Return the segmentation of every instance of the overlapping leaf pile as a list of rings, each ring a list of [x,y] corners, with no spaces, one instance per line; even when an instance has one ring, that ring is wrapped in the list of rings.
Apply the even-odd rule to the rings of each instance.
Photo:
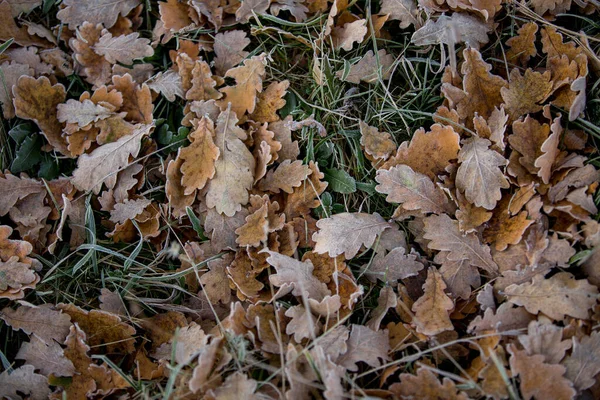
[[[42,1],[0,1],[0,40],[15,40],[0,57],[4,90],[0,99],[17,152],[11,168],[0,175],[0,295],[5,305],[0,316],[7,326],[28,336],[0,376],[0,397],[83,399],[133,395],[151,381],[171,398],[342,398],[369,396],[383,398],[506,398],[567,399],[600,393],[600,334],[597,330],[600,275],[600,227],[595,199],[600,173],[589,161],[588,134],[568,124],[585,112],[587,79],[597,60],[587,44],[569,41],[555,27],[528,22],[507,43],[506,64],[486,62],[480,53],[503,3],[383,1],[378,15],[353,14],[346,1],[159,1],[155,21],[140,0],[63,1],[56,15],[61,25],[50,27],[28,20],[25,14],[42,5]],[[273,80],[268,73],[272,55],[252,51],[244,23],[277,16],[298,23],[326,14],[314,39],[314,58],[306,63],[318,85],[326,78],[321,57],[324,47],[346,52],[369,38],[388,38],[390,21],[400,21],[401,29],[415,26],[414,44],[444,43],[453,53],[440,87],[444,100],[434,117],[435,123],[397,146],[395,136],[359,120],[360,142],[373,170],[376,188],[396,210],[385,218],[378,214],[348,211],[327,216],[320,198],[329,186],[318,166],[300,146],[294,131],[311,129],[327,135],[319,121],[281,116],[290,82]],[[77,269],[88,261],[96,223],[111,241],[177,253],[180,269],[145,268],[135,278],[153,277],[177,294],[145,306],[128,283],[120,293],[103,288],[98,293],[70,294],[73,303],[46,304],[34,291],[47,270],[35,256],[78,250]],[[359,85],[392,79],[394,56],[382,49],[367,51],[360,60],[335,74],[340,80]],[[571,8],[571,2],[533,2],[534,11],[549,18]],[[182,115],[172,126],[154,116],[167,102]],[[67,76],[84,81],[85,90],[73,95]],[[166,67],[159,70],[152,59],[160,50]],[[583,12],[595,12],[594,3],[577,2]],[[142,27],[153,27],[152,38],[144,38]],[[466,42],[457,60],[453,49]],[[424,10],[434,16],[424,23]],[[37,178],[22,171],[40,171]],[[125,256],[123,270],[133,261]]]

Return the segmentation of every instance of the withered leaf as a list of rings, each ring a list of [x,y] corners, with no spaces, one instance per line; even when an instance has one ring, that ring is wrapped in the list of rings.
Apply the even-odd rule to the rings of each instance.
[[[249,53],[243,50],[251,43],[245,32],[241,30],[233,30],[215,34],[214,45],[215,58],[214,62],[215,72],[222,77],[230,69],[238,65],[241,61],[245,59]]]
[[[595,376],[600,372],[600,364],[599,360],[600,348],[600,332],[591,332],[590,336],[585,336],[579,340],[573,337],[573,349],[572,354],[565,359],[562,364],[566,369],[565,377],[573,382],[573,386],[578,390],[582,391],[593,386],[596,382]]]
[[[563,333],[563,329],[550,322],[533,321],[529,323],[527,335],[519,335],[518,339],[530,356],[539,354],[544,356],[544,362],[551,364],[558,364],[563,358],[567,350],[571,348],[572,343],[568,340],[562,340]]]
[[[423,286],[424,294],[412,305],[412,310],[415,314],[415,318],[414,322],[417,328],[417,331],[428,336],[433,336],[445,331],[454,329],[449,317],[449,312],[454,309],[454,302],[445,293],[446,285],[437,269],[431,267],[428,272],[427,278]]]
[[[256,105],[257,94],[262,92],[262,79],[265,73],[266,60],[267,58],[266,54],[261,54],[245,61],[243,66],[233,68],[227,71],[225,77],[235,78],[236,86],[227,86],[219,90],[225,95],[224,99],[219,100],[218,104],[222,110],[226,109],[228,104],[231,104],[232,111],[240,118],[247,112],[252,113]]]
[[[561,272],[549,278],[544,278],[543,274],[535,275],[530,283],[514,284],[507,287],[504,292],[509,302],[526,308],[529,313],[536,314],[541,312],[554,319],[560,320],[566,315],[581,319],[587,319],[589,311],[597,301],[598,295],[598,288],[588,283],[587,279],[576,280],[573,275],[567,272]]]
[[[428,247],[432,249],[449,252],[447,258],[452,261],[457,261],[465,259],[469,261],[469,264],[483,269],[492,274],[498,273],[498,265],[493,261],[489,247],[480,243],[478,237],[473,233],[464,235],[460,232],[457,221],[452,219],[446,214],[439,215],[432,215],[424,219],[425,229],[424,238],[430,240]]]
[[[147,83],[149,88],[154,91],[163,95],[168,101],[172,102],[176,100],[176,97],[184,98],[184,94],[182,86],[182,81],[180,75],[176,72],[172,70],[169,70],[164,72],[160,72],[151,78]]]
[[[15,117],[15,111],[13,103],[13,94],[12,89],[17,83],[19,77],[26,75],[33,75],[33,70],[30,66],[16,62],[4,62],[0,67],[0,72],[3,82],[3,86],[0,91],[0,102],[2,105],[4,119],[10,119]]]
[[[535,57],[537,55],[537,51],[535,45],[536,34],[538,30],[538,25],[534,22],[528,22],[519,28],[518,35],[507,40],[505,44],[511,48],[506,53],[507,60],[510,62],[517,63],[525,65],[531,57]]]
[[[509,184],[499,167],[507,165],[507,161],[503,156],[489,148],[491,143],[489,140],[476,137],[472,137],[464,141],[458,156],[460,164],[456,177],[456,187],[464,193],[468,201],[480,207],[491,210],[495,208],[497,201],[501,199],[501,189],[509,187]]]
[[[409,165],[397,165],[388,170],[378,170],[375,180],[380,184],[375,187],[377,192],[387,194],[386,200],[391,203],[398,203],[403,208],[408,211],[412,211],[417,210],[423,213],[433,213],[440,214],[446,212],[453,212],[446,196],[442,190],[434,184],[428,176],[414,171]]]
[[[150,133],[154,125],[139,125],[131,135],[125,136],[114,142],[105,144],[99,147],[89,154],[84,154],[80,156],[77,163],[77,167],[73,173],[72,183],[80,190],[85,191],[92,190],[95,194],[99,193],[104,183],[110,189],[115,186],[117,179],[117,173],[129,164],[130,157],[136,157],[140,151],[142,138]]]
[[[71,321],[69,315],[55,310],[49,306],[45,305],[37,307],[21,306],[14,310],[8,307],[3,309],[0,317],[4,322],[15,330],[21,330],[28,334],[35,334],[47,344],[54,340],[62,344],[68,334]]]
[[[219,157],[215,162],[215,176],[209,183],[206,190],[206,203],[209,208],[216,208],[217,213],[223,213],[228,216],[232,216],[237,212],[241,210],[241,206],[247,204],[249,197],[248,190],[254,185],[254,178],[255,160],[251,153],[242,141],[247,137],[247,133],[237,126],[238,119],[232,109],[228,108],[219,115],[216,126],[215,142],[220,152]]]
[[[57,16],[63,23],[68,25],[69,29],[74,30],[86,21],[95,24],[103,24],[106,29],[111,28],[117,21],[119,15],[125,16],[137,6],[140,4],[140,0],[126,0],[122,1],[104,0],[63,0],[62,3],[65,7],[58,11]]]
[[[179,149],[177,158],[183,160],[180,167],[182,176],[181,183],[185,187],[184,195],[190,195],[196,190],[203,189],[208,180],[214,177],[215,173],[215,161],[219,158],[220,150],[213,142],[214,130],[214,124],[209,118],[203,117],[198,123],[193,132],[188,135],[190,141],[190,145]]]
[[[390,350],[389,340],[387,331],[375,331],[365,326],[352,324],[350,336],[347,343],[348,349],[340,358],[337,363],[345,367],[350,371],[357,371],[359,367],[355,364],[360,361],[367,363],[370,367],[378,367],[381,363],[389,359],[388,354]]]
[[[76,124],[82,128],[92,123],[109,117],[114,114],[112,110],[100,104],[96,104],[90,100],[86,99],[81,102],[70,98],[66,103],[60,104],[57,105],[57,117],[60,122],[72,124]]]
[[[215,389],[211,389],[208,393],[210,398],[219,399],[227,399],[242,398],[251,400],[255,400],[253,395],[258,385],[257,381],[250,379],[244,374],[240,372],[236,372],[227,377],[227,378],[222,385]]]
[[[318,220],[317,225],[319,231],[313,235],[313,239],[316,243],[314,251],[321,254],[328,253],[330,257],[336,257],[342,253],[348,259],[352,259],[358,252],[362,246],[369,248],[373,245],[378,235],[392,226],[378,214],[354,213],[340,213],[329,218]]]
[[[52,85],[49,79],[43,76],[37,79],[27,76],[21,76],[13,88],[15,114],[20,118],[34,121],[48,141],[50,145],[63,154],[69,156],[70,154],[65,140],[61,135],[62,127],[57,118],[57,106],[65,101],[66,95],[65,87],[61,84]]]
[[[56,376],[72,376],[75,371],[74,367],[71,361],[64,356],[63,350],[58,343],[52,340],[47,343],[34,334],[30,337],[30,341],[23,344],[14,358],[24,360],[29,364],[33,365],[37,369],[39,369],[42,374],[47,375],[52,374]]]
[[[519,375],[520,379],[520,387],[521,393],[526,400],[533,399],[551,398],[569,399],[574,398],[575,392],[570,381],[564,377],[566,369],[562,366],[545,363],[543,355],[528,356],[525,351],[517,350],[511,343],[506,350],[511,354],[510,363],[511,372],[515,375]]]
[[[514,120],[524,115],[540,111],[545,100],[549,97],[553,90],[550,71],[547,71],[543,73],[535,72],[531,69],[526,70],[523,77],[516,67],[511,72],[509,78],[509,86],[501,88],[501,94],[505,104],[505,107],[511,118]]]
[[[477,18],[465,13],[453,13],[451,16],[441,15],[437,20],[429,19],[424,26],[420,27],[413,35],[411,40],[414,44],[422,46],[423,45],[444,43],[450,46],[450,52],[454,54],[454,45],[463,42],[473,49],[478,49],[482,44],[486,44],[489,40],[487,35],[490,29],[490,27],[483,23]]]
[[[409,27],[410,25],[419,26],[419,21],[417,20],[418,12],[417,3],[412,0],[382,0],[381,5],[380,14],[389,14],[389,20],[396,20],[400,21],[400,28],[405,29]]]
[[[23,398],[17,392],[28,395],[30,400],[43,400],[49,398],[51,391],[48,385],[48,381],[46,377],[34,372],[35,368],[33,365],[25,365],[14,370],[9,374],[9,370],[4,370],[0,375],[0,396],[4,398],[15,399]]]
[[[280,164],[276,169],[269,170],[266,176],[258,182],[258,188],[263,191],[269,191],[273,193],[280,193],[281,190],[287,193],[292,193],[295,187],[299,187],[302,183],[312,172],[309,166],[302,164],[301,160],[292,161],[288,159]]]
[[[364,19],[360,19],[355,21],[346,23],[341,27],[335,27],[331,35],[333,46],[337,49],[342,49],[348,51],[350,51],[355,43],[361,43],[367,33],[367,21]]]
[[[390,134],[386,132],[380,132],[377,128],[368,125],[362,121],[359,121],[359,125],[361,134],[360,144],[364,147],[365,152],[376,160],[386,159],[396,150],[396,146]]]
[[[554,163],[560,151],[558,147],[561,135],[563,130],[561,124],[561,116],[557,116],[550,127],[551,133],[541,146],[540,150],[541,154],[535,161],[534,165],[538,170],[538,175],[545,184],[549,183]]]
[[[139,38],[139,33],[135,32],[127,35],[123,35],[114,37],[110,32],[105,31],[92,48],[98,54],[104,56],[106,60],[112,64],[120,63],[128,65],[132,64],[133,60],[153,56],[154,50],[150,45],[150,40],[143,38]]]
[[[138,215],[142,213],[147,206],[151,204],[151,200],[142,197],[134,200],[130,199],[125,200],[123,203],[116,203],[111,213],[110,220],[116,223],[122,224],[129,220],[135,219]]]
[[[390,390],[402,397],[418,400],[423,400],[439,398],[439,399],[468,400],[467,394],[459,391],[454,382],[447,378],[443,378],[442,384],[430,369],[420,368],[415,375],[404,373],[400,375],[400,383],[391,384]]]
[[[387,255],[380,253],[374,257],[371,264],[364,267],[364,274],[370,281],[374,282],[378,279],[389,284],[391,284],[401,279],[404,279],[415,275],[424,268],[424,265],[416,259],[416,254],[406,254],[405,247],[396,247],[390,251]]]
[[[320,301],[326,296],[331,294],[326,284],[318,280],[313,274],[314,267],[310,259],[302,262],[290,257],[274,252],[265,250],[269,255],[266,261],[276,269],[278,274],[270,275],[269,279],[272,284],[279,287],[286,285],[293,285],[292,295],[301,296],[305,293],[309,298]]]
[[[410,142],[403,142],[397,151],[396,155],[393,156],[381,167],[386,169],[399,164],[405,164],[409,166],[416,172],[426,175],[433,180],[439,174],[443,174],[450,161],[456,159],[460,148],[460,135],[450,126],[443,126],[439,124],[435,124],[431,126],[431,131],[426,133],[424,129],[420,129],[415,132]]]

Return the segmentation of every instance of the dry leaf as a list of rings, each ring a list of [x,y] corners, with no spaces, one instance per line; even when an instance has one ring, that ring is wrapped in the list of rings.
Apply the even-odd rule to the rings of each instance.
[[[238,119],[232,109],[228,108],[219,115],[215,129],[216,135],[214,141],[220,151],[219,157],[215,162],[215,177],[209,181],[206,191],[206,203],[209,208],[216,208],[217,212],[231,217],[241,210],[241,206],[247,204],[249,197],[248,190],[254,185],[254,177],[255,161],[252,155],[242,141],[247,138],[246,132],[237,126]]]
[[[443,378],[442,384],[437,378],[429,369],[424,368],[420,368],[415,375],[404,373],[400,375],[400,383],[396,383],[390,386],[390,390],[403,398],[409,398],[417,400],[441,399],[456,400],[468,400],[467,394],[463,392],[459,392],[454,383],[449,378]]]
[[[180,75],[176,72],[172,70],[168,70],[164,72],[160,72],[151,78],[147,83],[149,88],[154,91],[163,95],[168,101],[173,102],[177,99],[175,97],[184,98],[184,94],[182,86],[182,81]]]
[[[103,183],[110,189],[115,186],[117,179],[117,173],[129,165],[130,156],[135,158],[138,154],[141,148],[141,141],[144,136],[148,135],[153,127],[153,125],[141,125],[136,128],[133,134],[121,138],[115,142],[104,144],[89,154],[84,154],[80,156],[77,163],[77,167],[73,173],[72,183],[80,190],[85,191],[92,191],[97,194],[101,190]]]
[[[566,315],[581,319],[587,319],[589,310],[595,305],[598,297],[598,288],[588,283],[587,279],[576,280],[573,275],[567,272],[561,272],[548,278],[538,274],[533,277],[532,281],[521,284],[514,284],[507,287],[504,292],[509,302],[526,308],[529,313],[536,314],[541,312],[554,319],[561,320]]]
[[[331,294],[326,284],[318,280],[313,274],[314,267],[310,259],[303,262],[297,261],[296,259],[273,252],[264,250],[269,256],[266,261],[276,269],[277,274],[270,275],[269,279],[272,284],[279,287],[286,285],[290,285],[293,287],[292,294],[296,296],[302,296],[304,293],[308,298],[320,301],[326,296]]]
[[[573,337],[573,349],[572,354],[565,359],[562,364],[566,369],[565,377],[572,381],[575,388],[580,391],[587,389],[593,386],[597,381],[595,377],[600,371],[599,352],[600,354],[600,333],[596,332],[591,332],[590,336],[585,336],[579,340]]]
[[[33,75],[34,71],[29,65],[25,65],[17,62],[6,62],[0,65],[0,72],[3,84],[0,90],[0,102],[2,105],[4,119],[10,119],[15,117],[15,111],[13,103],[13,98],[14,98],[12,89],[17,83],[20,76]]]
[[[460,164],[456,177],[456,187],[464,193],[467,200],[477,206],[490,210],[495,208],[497,201],[501,199],[501,189],[509,188],[509,184],[499,167],[507,165],[507,160],[498,153],[488,148],[491,144],[490,140],[473,137],[464,141],[458,156]]]
[[[14,310],[8,307],[3,309],[0,317],[4,322],[15,330],[21,330],[28,334],[34,334],[44,341],[45,343],[49,343],[55,340],[61,343],[64,341],[69,332],[69,328],[71,324],[69,315],[65,314],[46,305],[37,307],[21,306]]]
[[[49,398],[51,391],[48,385],[48,381],[46,377],[34,372],[34,366],[30,365],[25,365],[15,369],[9,374],[8,370],[3,371],[0,375],[0,396],[4,398],[15,399],[23,398],[17,392],[30,396],[28,398],[32,400],[44,400]]]
[[[228,70],[238,65],[241,61],[245,59],[249,53],[243,50],[250,44],[250,40],[247,37],[245,32],[240,30],[232,30],[216,34],[214,40],[214,49],[215,55],[214,66],[216,74],[220,76],[224,76]]]
[[[387,331],[375,331],[365,326],[352,324],[350,336],[347,343],[348,350],[337,360],[338,364],[343,366],[350,371],[358,371],[357,362],[364,362],[372,367],[376,367],[380,366],[382,361],[390,360],[388,354],[390,350],[389,340]]]
[[[510,47],[506,54],[507,59],[509,62],[518,63],[521,65],[526,65],[530,58],[537,56],[537,51],[535,46],[536,34],[538,30],[538,25],[534,22],[528,22],[519,28],[518,35],[511,38],[506,41],[506,45]]]
[[[572,383],[563,376],[565,373],[565,367],[558,365],[552,365],[544,362],[544,357],[540,355],[528,356],[525,351],[518,350],[512,345],[508,345],[507,350],[511,354],[510,363],[511,372],[515,375],[519,375],[520,379],[520,390],[525,400],[533,398],[538,399],[556,398],[554,399],[572,399],[576,393],[572,387]]]
[[[27,76],[21,76],[13,88],[15,113],[20,118],[34,121],[38,126],[52,147],[65,155],[70,156],[65,139],[61,135],[62,127],[57,118],[57,106],[65,101],[66,94],[65,87],[61,84],[52,85],[49,79],[45,77],[41,77],[37,79]]]
[[[337,77],[347,82],[358,84],[361,82],[372,83],[377,81],[381,75],[381,80],[386,80],[390,79],[392,66],[395,60],[394,56],[387,54],[385,50],[381,49],[377,53],[376,57],[371,49],[357,62],[351,66],[347,76],[344,77],[344,70],[340,70],[336,74]],[[390,0],[396,2],[401,0]]]
[[[195,128],[188,136],[191,143],[186,147],[181,147],[178,152],[177,158],[182,160],[180,169],[182,177],[181,183],[185,189],[184,195],[191,195],[196,190],[203,189],[208,181],[214,177],[215,173],[215,161],[219,158],[220,152],[219,148],[214,144],[213,139],[215,134],[213,122],[209,118],[203,117],[197,124]]]
[[[64,24],[68,25],[69,29],[74,30],[85,22],[89,22],[95,24],[103,24],[106,29],[111,28],[117,21],[119,15],[125,16],[136,7],[140,4],[140,0],[126,0],[122,1],[104,0],[63,0],[62,5],[65,7],[58,11],[57,16]]]
[[[386,160],[396,149],[396,145],[389,133],[385,132],[379,132],[377,128],[368,125],[362,121],[359,121],[361,136],[360,143],[363,147],[367,155],[371,156],[374,160]],[[361,76],[365,76],[362,73]]]
[[[96,104],[90,100],[77,101],[73,99],[70,99],[65,103],[57,105],[57,117],[60,122],[71,124],[76,124],[81,128],[85,127],[90,124],[109,117],[114,114],[112,110],[100,104]]]
[[[64,356],[63,350],[57,342],[53,341],[45,342],[34,334],[30,337],[30,341],[23,344],[14,358],[24,360],[29,364],[33,365],[37,369],[39,369],[42,374],[47,375],[52,374],[56,376],[73,376],[75,369],[71,361]]]
[[[342,49],[348,51],[350,51],[355,43],[361,43],[367,33],[367,21],[364,19],[360,19],[355,21],[346,23],[343,27],[335,27],[331,35],[333,45],[335,49]]]
[[[450,126],[443,126],[439,124],[435,124],[431,126],[431,131],[426,133],[424,129],[420,129],[415,132],[410,142],[403,142],[397,151],[396,155],[392,156],[381,168],[388,169],[394,165],[405,164],[409,166],[416,172],[426,175],[433,180],[437,175],[445,172],[445,168],[449,165],[452,160],[456,159],[460,148],[460,135]]]
[[[295,187],[299,187],[306,178],[313,172],[307,165],[303,165],[301,159],[293,162],[289,159],[284,161],[275,169],[269,170],[266,176],[258,182],[258,188],[262,191],[269,191],[273,193],[280,193],[281,190],[287,193],[293,193]]]
[[[417,210],[423,213],[434,213],[439,214],[453,211],[444,192],[431,181],[429,177],[423,174],[413,171],[410,166],[404,165],[397,165],[388,170],[381,170],[377,171],[376,180],[379,184],[375,189],[380,193],[387,194],[386,201],[393,203],[398,203],[404,209],[408,211],[413,211]]]
[[[363,270],[364,275],[371,281],[374,282],[378,279],[389,285],[397,281],[419,274],[417,273],[425,267],[422,263],[416,260],[416,254],[406,254],[405,247],[396,247],[386,255],[379,253],[374,257],[370,265],[366,265]]]
[[[418,332],[428,336],[433,336],[445,331],[454,329],[449,317],[449,312],[454,309],[454,303],[444,292],[446,286],[439,272],[434,268],[430,268],[427,275],[427,279],[423,286],[424,294],[412,305],[412,310],[415,314],[415,318],[414,322]]]
[[[568,340],[562,340],[563,333],[563,329],[549,322],[533,321],[529,325],[527,335],[521,335],[517,338],[530,356],[537,355],[543,355],[545,363],[552,364],[558,364],[564,357],[567,350],[571,348],[572,343]]]
[[[113,64],[119,63],[127,65],[131,65],[135,59],[139,59],[152,56],[155,50],[149,45],[150,40],[143,38],[139,38],[138,32],[127,35],[123,35],[114,37],[109,31],[103,31],[102,35],[92,48],[96,53],[102,56],[109,62]]]
[[[381,7],[379,14],[389,14],[389,20],[396,20],[400,21],[400,28],[405,29],[412,25],[418,27],[420,24],[417,19],[419,12],[416,2],[412,0],[383,0],[381,3]]]
[[[231,104],[232,111],[240,118],[247,112],[252,113],[256,107],[257,94],[262,92],[262,79],[265,73],[265,69],[267,57],[265,53],[245,61],[243,66],[233,68],[227,71],[225,77],[235,78],[236,86],[228,86],[219,90],[226,96],[217,103],[222,110],[226,109],[228,104]]]
[[[378,235],[386,229],[390,228],[390,224],[383,219],[379,214],[351,213],[340,213],[329,218],[318,220],[317,225],[319,231],[313,235],[313,239],[316,243],[314,251],[321,254],[328,253],[330,257],[336,257],[342,253],[348,259],[352,259],[358,252],[362,246],[369,248],[373,245]]]
[[[492,260],[490,250],[488,246],[481,244],[477,236],[473,233],[464,235],[460,232],[457,221],[452,219],[446,214],[439,215],[432,215],[424,219],[425,229],[424,238],[430,240],[428,247],[432,249],[449,252],[446,259],[453,261],[468,260],[469,264],[483,269],[492,274],[498,273],[498,265]]]
[[[508,87],[501,88],[501,94],[505,104],[504,105],[513,121],[524,115],[537,112],[542,110],[542,105],[547,99],[553,91],[553,85],[551,81],[551,76],[549,70],[543,73],[535,72],[531,69],[526,70],[523,77],[516,67],[510,74]]]

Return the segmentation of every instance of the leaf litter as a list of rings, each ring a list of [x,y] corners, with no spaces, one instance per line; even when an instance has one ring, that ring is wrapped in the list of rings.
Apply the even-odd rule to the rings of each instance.
[[[139,1],[0,1],[0,32],[0,98],[6,131],[0,180],[0,295],[3,344],[0,398],[16,399],[129,397],[211,399],[245,398],[562,399],[600,396],[599,286],[600,280],[597,155],[586,97],[598,70],[598,59],[584,34],[577,36],[559,25],[565,12],[598,15],[597,2],[530,2],[530,7],[502,2],[381,0],[377,15],[357,3],[318,1]],[[408,33],[404,46],[420,51],[441,45],[438,110],[409,129],[353,108],[351,96],[383,90],[388,97],[397,95],[398,69],[408,68],[396,41]],[[344,105],[327,112],[352,122],[352,129],[337,133],[317,99],[303,99],[311,78],[316,87],[337,90],[346,86]],[[369,180],[360,182],[351,168],[333,168],[340,137],[353,144],[352,155]],[[295,43],[289,47],[265,49],[263,35],[277,35]],[[303,79],[278,71],[282,59],[302,71]],[[492,37],[503,30],[502,46],[493,45]]]

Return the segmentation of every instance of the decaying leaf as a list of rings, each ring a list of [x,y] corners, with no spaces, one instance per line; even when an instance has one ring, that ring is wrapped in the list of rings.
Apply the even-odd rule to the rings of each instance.
[[[446,286],[439,272],[434,268],[430,268],[428,272],[427,279],[423,286],[424,294],[413,304],[412,309],[415,314],[415,322],[418,332],[422,333],[429,336],[433,336],[445,331],[454,329],[449,317],[449,313],[454,307],[454,303],[444,292]]]

